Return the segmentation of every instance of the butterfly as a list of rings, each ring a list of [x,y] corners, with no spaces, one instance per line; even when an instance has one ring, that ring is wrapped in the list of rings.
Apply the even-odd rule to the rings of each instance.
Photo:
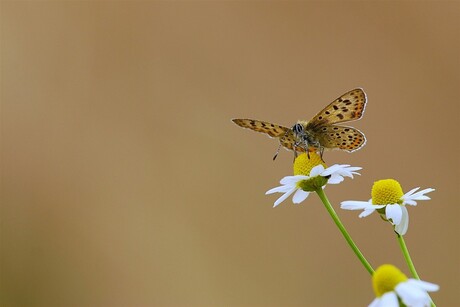
[[[324,149],[338,149],[350,152],[356,151],[364,146],[366,142],[365,136],[362,132],[355,128],[336,124],[359,120],[363,115],[367,100],[365,92],[360,88],[356,88],[344,94],[336,99],[317,114],[309,121],[299,121],[290,128],[264,121],[249,119],[231,119],[234,123],[241,127],[249,129],[266,134],[273,138],[278,138],[280,143],[277,151],[272,160],[275,160],[279,152],[281,146],[289,150],[293,150],[296,157],[298,152],[304,152],[319,151],[322,159]]]

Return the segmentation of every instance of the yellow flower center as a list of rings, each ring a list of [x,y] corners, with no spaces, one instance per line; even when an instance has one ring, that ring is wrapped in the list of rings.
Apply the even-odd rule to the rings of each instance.
[[[391,179],[380,180],[375,182],[372,188],[372,193],[371,191],[372,199],[372,203],[375,205],[383,205],[394,204],[399,203],[397,204],[402,204],[402,200],[403,192],[402,188],[398,181]]]
[[[324,168],[327,168],[326,164],[322,161],[321,157],[315,152],[309,152],[309,156],[308,154],[304,153],[300,155],[295,159],[293,167],[294,171],[294,175],[304,175],[309,176],[310,172],[311,172],[312,168],[320,164],[324,166]]]
[[[322,161],[321,157],[315,152],[310,152],[308,156],[306,153],[301,154],[295,159],[293,169],[294,167],[294,175],[304,175],[309,176],[312,169],[313,168],[318,165],[323,165],[326,169],[326,164]],[[302,190],[310,192],[316,191],[326,184],[328,179],[321,176],[316,176],[309,179],[298,182],[297,185]]]
[[[408,280],[407,276],[394,266],[389,264],[385,264],[380,266],[374,273],[372,277],[373,288],[375,293],[377,297],[379,297],[388,292],[393,291],[396,286],[400,283]]]

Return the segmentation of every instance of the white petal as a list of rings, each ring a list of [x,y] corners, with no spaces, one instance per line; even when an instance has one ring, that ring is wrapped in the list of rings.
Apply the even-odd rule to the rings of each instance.
[[[355,169],[362,169],[358,167],[346,167],[348,168],[341,169],[336,172],[336,173],[341,175],[341,176],[353,178],[353,175],[361,175],[357,172],[353,171]]]
[[[413,189],[406,193],[405,193],[403,197],[408,197],[412,195],[414,193],[419,189],[421,188],[419,187],[417,187]]]
[[[380,298],[376,298],[367,306],[370,307],[381,307],[381,300]]]
[[[403,199],[403,204],[407,205],[416,206],[417,204],[418,203],[414,200],[408,199]]]
[[[435,191],[435,189],[433,188],[429,188],[425,189],[416,193],[417,194],[425,194]]]
[[[373,209],[366,209],[362,212],[359,214],[359,218],[367,217],[368,216],[374,212],[376,210],[372,208]]]
[[[380,306],[385,307],[399,307],[399,304],[397,296],[395,292],[391,291],[386,293],[381,296],[380,301],[381,302]]]
[[[417,192],[410,196],[411,199],[417,199],[422,196],[425,197],[427,196],[423,195],[434,191],[436,190],[432,188],[428,188]]]
[[[359,176],[359,173],[353,171],[361,169],[360,167],[351,167],[347,164],[342,165],[336,164],[332,166],[328,168],[321,173],[322,176],[331,176],[331,177],[328,181],[328,183],[332,184],[336,184],[341,182],[345,179],[342,177],[348,177],[353,178],[353,174],[358,174]]]
[[[278,205],[291,195],[297,188],[292,188],[292,189],[284,194],[274,203],[274,207],[278,206]]]
[[[280,186],[273,188],[269,190],[265,193],[266,195],[276,193],[285,193],[289,191],[294,187],[296,187],[293,185],[284,185]]]
[[[339,167],[336,171],[335,169],[335,173],[339,174],[339,175],[353,178],[353,174],[361,175],[355,171],[363,169],[360,167],[351,167],[350,165],[344,164],[346,165],[339,165]]]
[[[309,195],[309,192],[304,191],[300,189],[298,189],[294,195],[292,200],[294,204],[298,204],[305,200]]]
[[[360,174],[356,173],[356,171],[361,170],[362,170],[362,167],[348,167],[346,168],[348,172],[349,171],[355,173],[359,175]]]
[[[401,221],[402,213],[401,206],[397,204],[392,204],[386,206],[385,212],[387,219],[391,219],[393,224],[395,225],[399,225]]]
[[[337,171],[340,167],[340,165],[336,164],[335,164],[331,166],[324,170],[323,168],[323,172],[320,174],[323,176],[328,176]]]
[[[281,185],[290,185],[294,184],[295,178],[294,176],[286,176],[282,178],[281,179],[279,182]]]
[[[410,279],[406,282],[425,290],[425,291],[431,292],[438,291],[439,289],[439,285],[421,280]]]
[[[430,298],[427,292],[420,288],[410,283],[406,282],[402,282],[395,287],[395,290],[405,305],[410,306],[430,306]]]
[[[403,235],[404,235],[407,233],[409,222],[409,217],[407,209],[405,206],[400,206],[402,212],[401,221],[397,226],[396,224],[395,230],[398,234]]]
[[[413,189],[404,195],[402,198],[405,204],[406,203],[412,205],[416,205],[416,200],[428,200],[431,198],[425,195],[426,194],[436,190],[435,189],[429,188],[419,191],[415,193],[414,192],[420,188],[416,188],[414,189]]]
[[[341,204],[340,208],[342,209],[349,210],[361,210],[373,208],[377,208],[381,206],[375,206],[368,202],[364,201],[342,201]]]
[[[431,198],[425,195],[417,195],[419,196],[412,195],[414,196],[410,198],[413,200],[430,200]]]
[[[324,170],[324,166],[320,164],[321,165],[318,165],[312,168],[312,170],[310,172],[310,177],[314,177],[320,175]]]
[[[332,174],[330,178],[328,180],[328,184],[338,184],[345,180],[344,179],[341,175],[336,174]]]
[[[334,174],[339,175],[344,177],[348,177],[353,179],[353,173],[351,172],[345,171],[346,170],[338,172],[337,172]]]
[[[299,175],[295,175],[297,176],[286,176],[280,180],[280,183],[283,185],[293,185],[297,183],[298,181],[302,180],[309,179],[309,176]]]

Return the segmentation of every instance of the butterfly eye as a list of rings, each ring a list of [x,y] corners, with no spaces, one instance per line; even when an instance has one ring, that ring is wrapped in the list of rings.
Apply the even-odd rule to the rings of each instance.
[[[295,124],[292,128],[292,129],[294,133],[299,134],[303,132],[303,126],[300,124]]]

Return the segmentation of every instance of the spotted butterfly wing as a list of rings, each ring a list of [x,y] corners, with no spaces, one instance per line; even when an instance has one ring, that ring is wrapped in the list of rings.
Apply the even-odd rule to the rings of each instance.
[[[337,148],[348,152],[352,152],[357,150],[364,146],[366,142],[366,138],[362,132],[355,128],[344,126],[332,125],[330,126],[324,126],[320,129],[322,133],[318,134],[318,140],[323,148]]]
[[[281,145],[286,148],[290,150],[294,150],[301,152],[305,149],[295,146],[296,141],[293,134],[292,129],[287,127],[263,121],[251,119],[233,119],[232,121],[239,126],[245,128],[250,129],[254,131],[266,134],[270,137],[274,138],[278,138]]]
[[[360,119],[364,112],[367,100],[366,95],[361,88],[357,88],[346,93],[335,100],[327,106],[309,121],[306,128],[309,129],[318,130],[317,127],[339,123],[352,121]]]
[[[234,123],[241,127],[250,129],[254,131],[264,133],[271,137],[280,137],[286,134],[286,132],[291,129],[280,125],[274,124],[268,122],[250,119],[231,119]]]
[[[366,95],[362,89],[358,88],[346,93],[332,102],[305,124],[305,129],[315,136],[323,148],[336,148],[350,152],[357,150],[365,145],[366,139],[363,133],[357,129],[350,127],[334,125],[338,123],[348,122],[358,120],[363,116],[367,100]]]

